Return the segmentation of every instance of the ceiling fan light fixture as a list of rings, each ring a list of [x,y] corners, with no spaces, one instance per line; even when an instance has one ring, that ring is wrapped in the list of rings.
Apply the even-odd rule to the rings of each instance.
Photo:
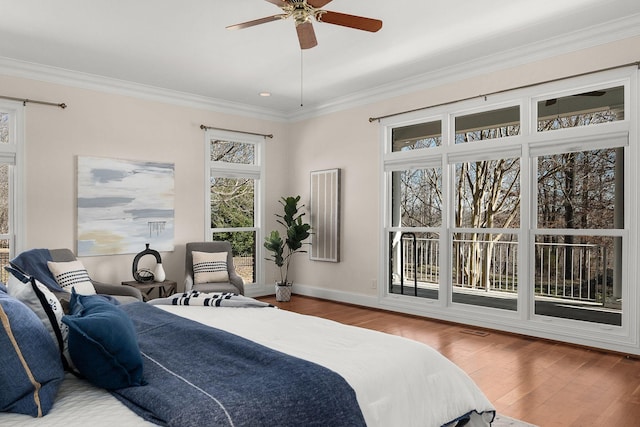
[[[296,26],[302,24],[309,22],[311,18],[316,16],[319,11],[305,1],[299,1],[293,0],[289,3],[288,3],[281,7],[285,12],[287,16],[293,18]]]
[[[323,22],[326,23],[371,32],[376,32],[382,28],[382,20],[368,18],[336,12],[328,11],[320,9],[333,0],[265,0],[280,8],[284,13],[270,16],[226,27],[227,29],[232,30],[240,29],[275,21],[291,18],[294,22],[301,49],[308,49],[317,46],[317,42],[312,22],[314,20],[319,23]]]

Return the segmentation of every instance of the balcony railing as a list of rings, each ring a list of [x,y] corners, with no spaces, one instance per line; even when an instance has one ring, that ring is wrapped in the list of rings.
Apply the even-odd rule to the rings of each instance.
[[[589,302],[603,303],[613,291],[612,271],[608,268],[607,249],[604,245],[590,244],[535,243],[535,295]],[[509,293],[518,293],[518,242],[498,242],[486,240],[453,240],[453,252],[452,281],[454,287]],[[415,240],[411,238],[402,238],[404,286],[412,286],[417,275],[418,287],[435,287],[439,282],[439,241],[435,239],[419,238]]]

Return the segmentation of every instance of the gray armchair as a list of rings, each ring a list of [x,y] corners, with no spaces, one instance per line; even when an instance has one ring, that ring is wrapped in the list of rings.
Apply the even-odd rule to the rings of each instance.
[[[233,261],[233,257],[231,244],[227,241],[214,241],[212,242],[191,242],[186,244],[185,269],[186,274],[185,281],[185,291],[195,290],[206,293],[217,292],[230,292],[244,295],[244,283],[242,278],[236,273]],[[194,284],[193,260],[192,251],[213,253],[220,252],[227,252],[227,270],[229,278],[229,282],[214,282]]]
[[[91,279],[97,294],[110,295],[122,304],[138,301],[142,301],[143,299],[140,291],[134,287],[123,285],[102,283]],[[60,249],[53,249],[49,250],[53,262],[66,262],[75,261],[77,258],[71,250],[64,248]]]

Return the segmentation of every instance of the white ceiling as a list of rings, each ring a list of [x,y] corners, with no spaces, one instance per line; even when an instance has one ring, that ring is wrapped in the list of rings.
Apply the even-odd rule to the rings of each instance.
[[[226,26],[280,13],[280,9],[264,0],[0,0],[0,57],[23,62],[57,68],[51,74],[69,71],[108,78],[114,84],[126,82],[193,95],[225,105],[266,112],[284,119],[397,88],[401,84],[449,70],[457,70],[490,58],[517,58],[525,55],[542,57],[553,52],[640,34],[640,0],[629,0],[334,0],[323,9],[380,19],[385,23],[378,33],[369,33],[324,23],[314,23],[319,46],[303,52],[301,74],[301,55],[293,21],[277,21],[237,31],[227,31]],[[259,97],[262,91],[272,92],[272,97]]]

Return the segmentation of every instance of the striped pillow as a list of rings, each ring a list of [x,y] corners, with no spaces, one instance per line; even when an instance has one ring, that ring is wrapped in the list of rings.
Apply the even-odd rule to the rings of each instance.
[[[227,252],[215,252],[211,253],[207,252],[201,252],[193,251],[192,254],[193,260],[194,284],[198,284],[216,282],[229,282],[229,277],[227,269]]]
[[[48,261],[47,264],[57,283],[67,292],[71,293],[71,289],[75,288],[76,293],[83,295],[92,295],[96,294],[95,289],[86,270],[81,262],[77,260],[76,261],[66,262],[56,262]]]

